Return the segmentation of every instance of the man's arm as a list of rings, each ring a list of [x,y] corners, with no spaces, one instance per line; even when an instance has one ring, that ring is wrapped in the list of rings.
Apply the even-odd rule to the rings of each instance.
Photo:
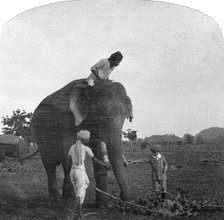
[[[129,163],[137,164],[138,163],[148,163],[149,161],[150,160],[141,159],[137,159],[139,160],[130,161],[128,160]]]
[[[91,67],[91,71],[98,71],[98,69],[103,67],[105,65],[105,61],[106,60],[102,59],[101,60]]]
[[[109,163],[107,164],[108,163],[104,163],[96,158],[94,155],[91,159],[93,160],[93,162],[101,166],[103,166],[109,170],[111,169],[111,167]]]
[[[96,63],[96,64],[91,67],[91,72],[98,78],[96,79],[100,79],[98,72],[98,70],[104,66],[105,65],[105,61],[104,60],[100,60],[100,61]]]
[[[97,164],[98,164],[105,167],[105,168],[110,169],[111,169],[111,167],[109,163],[108,164],[101,161],[97,159],[94,155],[92,151],[89,147],[86,147],[86,152],[88,155],[93,161],[94,162]]]

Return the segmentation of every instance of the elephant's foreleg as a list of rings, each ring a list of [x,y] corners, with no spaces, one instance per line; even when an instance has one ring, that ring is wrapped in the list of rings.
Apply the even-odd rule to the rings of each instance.
[[[104,167],[100,167],[94,164],[95,181],[96,187],[105,192],[107,192],[108,188],[108,184],[107,179],[108,175],[107,172]],[[104,194],[97,191],[96,192],[96,197],[95,204],[98,205],[106,205],[108,202],[108,196],[107,196]]]

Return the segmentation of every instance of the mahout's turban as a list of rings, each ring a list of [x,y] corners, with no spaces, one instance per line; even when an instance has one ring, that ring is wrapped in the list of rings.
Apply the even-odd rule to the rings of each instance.
[[[87,130],[80,130],[77,134],[77,138],[80,139],[89,139],[90,137],[90,132]]]

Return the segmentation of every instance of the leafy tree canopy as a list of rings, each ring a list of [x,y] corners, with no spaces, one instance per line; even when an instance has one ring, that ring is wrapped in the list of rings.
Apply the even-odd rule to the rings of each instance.
[[[194,138],[194,136],[190,134],[186,133],[183,137],[183,139],[184,139],[186,143],[191,144],[193,142]]]
[[[26,137],[30,137],[31,136],[31,132],[30,125],[33,115],[33,113],[27,113],[25,112],[27,111],[18,109],[14,111],[13,111],[11,116],[6,115],[5,117],[2,117],[2,121],[3,125],[2,132],[5,134],[14,134],[18,136]]]
[[[132,131],[131,129],[127,129],[127,132],[125,132],[123,131],[122,133],[124,137],[124,138],[128,138],[129,140],[134,141],[137,137],[137,131]]]

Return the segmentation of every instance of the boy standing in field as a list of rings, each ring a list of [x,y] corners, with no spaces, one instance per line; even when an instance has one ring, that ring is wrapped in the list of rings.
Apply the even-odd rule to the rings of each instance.
[[[165,158],[160,152],[160,146],[158,145],[156,145],[151,148],[151,150],[152,154],[149,157],[149,162],[151,166],[152,170],[152,178],[154,190],[156,192],[160,191],[167,192],[167,185],[166,183],[167,177],[166,173],[168,169],[168,165]]]
[[[149,155],[149,159],[147,160],[130,161],[130,163],[134,163],[134,164],[138,163],[142,163],[149,162],[149,163],[151,167],[152,180],[154,191],[157,192],[161,191],[162,192],[167,192],[167,186],[166,182],[167,178],[166,173],[168,169],[168,165],[165,158],[160,152],[160,146],[158,145],[153,145],[155,146],[151,147],[151,152],[153,152]]]
[[[91,68],[91,73],[86,80],[89,86],[94,86],[96,80],[102,80],[100,79],[106,80],[108,79],[110,74],[114,69],[116,67],[117,67],[122,60],[123,58],[123,54],[122,56],[121,52],[117,51],[118,52],[113,53],[110,57],[106,59],[102,59],[93,66]]]

